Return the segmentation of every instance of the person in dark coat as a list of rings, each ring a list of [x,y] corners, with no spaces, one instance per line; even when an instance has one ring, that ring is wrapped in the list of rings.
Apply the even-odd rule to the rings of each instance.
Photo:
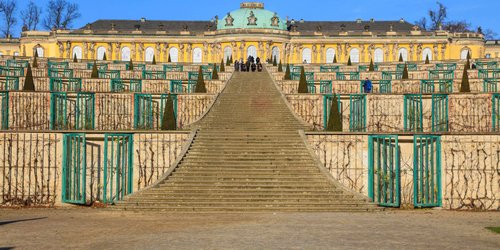
[[[236,60],[235,64],[234,62],[235,71],[239,71],[240,69],[240,65],[238,60]]]
[[[363,80],[363,89],[364,93],[371,93],[372,89],[372,83],[367,77],[364,82]]]

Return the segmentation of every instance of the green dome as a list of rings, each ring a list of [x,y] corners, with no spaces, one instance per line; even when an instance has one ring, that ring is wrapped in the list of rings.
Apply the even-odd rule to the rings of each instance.
[[[263,9],[263,4],[255,6],[255,3],[250,3],[246,6],[247,3],[243,3],[240,9],[230,12],[223,17],[224,18],[218,20],[217,30],[240,29],[266,29],[287,30],[286,21],[281,19],[277,14],[277,13]]]

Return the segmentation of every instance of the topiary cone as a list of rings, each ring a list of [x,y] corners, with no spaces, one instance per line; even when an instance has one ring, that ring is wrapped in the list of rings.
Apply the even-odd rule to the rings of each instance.
[[[96,64],[96,61],[94,61],[94,63],[92,67],[91,79],[92,78],[99,78],[98,76],[98,72]]]
[[[36,52],[33,60],[33,64],[32,62],[33,65],[33,68],[37,68],[38,66]]]
[[[339,111],[338,99],[336,94],[334,92],[331,106],[326,129],[328,131],[342,132],[343,128],[342,122],[342,118]]]
[[[130,58],[129,65],[129,70],[133,71],[134,70],[134,66],[133,63],[132,58]]]
[[[401,53],[399,55],[399,62],[403,62],[404,61]]]
[[[169,93],[167,97],[166,103],[162,119],[161,130],[176,130],[176,118],[174,110],[174,106],[173,99],[170,93]]]
[[[470,86],[468,74],[469,63],[468,60],[464,68],[461,84],[460,88],[460,92],[470,92]]]
[[[156,65],[156,62],[155,55],[153,55],[152,64],[155,65]]]
[[[76,54],[74,54],[73,61],[75,63],[79,62],[78,61]]]
[[[171,57],[169,53],[167,62],[170,63],[171,61]]]
[[[374,67],[373,60],[370,60],[369,70],[370,72],[374,71]]]
[[[230,62],[232,65],[233,61],[233,56],[231,54],[230,58]]]
[[[198,73],[198,77],[197,82],[195,88],[195,93],[205,93],[207,92],[203,76],[203,74],[201,66],[200,65]]]
[[[273,61],[273,66],[277,66],[277,63],[276,56],[274,56]]]
[[[349,55],[347,66],[352,66],[352,64],[350,56]]]
[[[300,78],[298,88],[298,93],[308,93],[307,83],[305,73],[304,67],[302,65],[301,70]]]
[[[226,59],[226,66],[230,66],[231,64],[230,59],[228,56]]]
[[[26,77],[25,78],[25,82],[23,88],[24,91],[35,91],[35,89],[33,77],[32,70],[30,64],[28,64],[27,69]]]
[[[333,63],[337,63],[336,53],[335,55],[334,53]]]
[[[284,80],[291,80],[290,68],[289,64],[287,64],[285,72]]]
[[[428,54],[426,55],[425,64],[429,64],[430,63],[429,59],[429,55]]]
[[[402,75],[402,79],[409,79],[408,68],[406,63],[405,63]]]
[[[216,64],[214,64],[212,74],[212,79],[214,80],[218,80],[219,78]]]
[[[220,71],[221,72],[225,72],[225,68],[223,60],[221,58]]]
[[[104,52],[102,60],[105,61],[107,60],[106,52]]]
[[[278,66],[278,72],[283,72],[282,65],[282,63],[280,59]]]

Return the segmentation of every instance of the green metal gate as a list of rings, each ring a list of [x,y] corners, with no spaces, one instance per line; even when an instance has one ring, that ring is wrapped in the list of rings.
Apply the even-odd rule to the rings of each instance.
[[[63,130],[68,128],[67,113],[67,94],[62,92],[52,92],[50,100],[50,130]]]
[[[500,132],[500,94],[497,93],[492,95],[492,130],[498,132]]]
[[[422,96],[421,94],[404,94],[404,130],[410,132],[419,132],[423,131],[423,129]]]
[[[7,92],[0,92],[0,97],[1,121],[1,129],[3,130],[7,130],[9,126],[9,93]]]
[[[153,129],[153,100],[151,94],[134,94],[134,129]]]
[[[441,206],[441,151],[440,136],[428,135],[414,135],[414,167],[413,172],[414,194],[414,207],[437,207]]]
[[[94,121],[95,113],[95,93],[78,93],[77,96],[75,115],[75,129],[93,130],[95,126],[95,119]]]
[[[349,98],[350,98],[350,119],[349,123],[350,127],[350,131],[355,132],[365,132],[366,130],[366,95],[364,94],[351,94]]]
[[[133,169],[132,163],[133,157],[133,138],[132,134],[105,134],[104,143],[104,170],[103,193],[103,203],[113,203],[122,199],[128,194],[132,193]]]
[[[398,135],[373,135],[369,137],[369,174],[368,179],[369,197],[375,202],[382,206],[393,207],[400,207],[400,164],[398,138]]]
[[[432,132],[447,132],[448,130],[448,95],[446,94],[433,94],[432,97],[432,116],[431,120],[432,126]]]
[[[323,96],[323,116],[324,128],[326,128],[328,124],[328,119],[330,115],[330,111],[333,99],[333,94],[327,94]],[[338,106],[340,115],[342,118],[342,103],[339,94],[335,94],[337,98]]]
[[[62,179],[62,201],[67,203],[84,204],[86,203],[86,141],[85,134],[65,134],[63,138],[63,142]]]

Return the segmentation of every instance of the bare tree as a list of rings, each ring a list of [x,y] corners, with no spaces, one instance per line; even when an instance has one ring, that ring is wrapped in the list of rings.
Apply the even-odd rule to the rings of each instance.
[[[451,32],[461,33],[464,32],[473,32],[472,27],[471,29],[471,24],[467,22],[464,20],[460,21],[449,21],[447,22],[443,25],[443,29],[448,31]]]
[[[29,30],[36,30],[38,23],[40,22],[41,8],[38,6],[32,1],[30,1],[26,9],[22,11],[21,12],[21,17],[23,20],[23,27],[25,27]]]
[[[447,9],[442,3],[438,2],[437,3],[440,9],[436,10],[429,10],[430,25],[430,29],[433,30],[437,30],[443,25],[445,20],[447,16]]]
[[[4,21],[4,25],[1,29],[2,32],[4,37],[8,37],[12,36],[12,31],[14,27],[17,23],[17,19],[15,17],[15,13],[17,5],[16,0],[3,0],[1,1],[0,2],[0,12],[3,17]]]
[[[47,13],[46,17],[44,21],[44,25],[46,29],[66,29],[71,28],[72,22],[81,16],[78,9],[80,9],[76,3],[70,3],[66,0],[49,0],[47,7]]]
[[[420,27],[421,30],[427,30],[427,20],[424,16],[423,18],[419,19],[421,20],[415,21],[415,25],[419,27]]]
[[[478,27],[478,33],[482,33],[485,39],[488,40],[492,40],[496,39],[497,35],[498,34],[494,32],[494,31],[490,29],[485,29],[487,30],[482,31],[480,27]]]

